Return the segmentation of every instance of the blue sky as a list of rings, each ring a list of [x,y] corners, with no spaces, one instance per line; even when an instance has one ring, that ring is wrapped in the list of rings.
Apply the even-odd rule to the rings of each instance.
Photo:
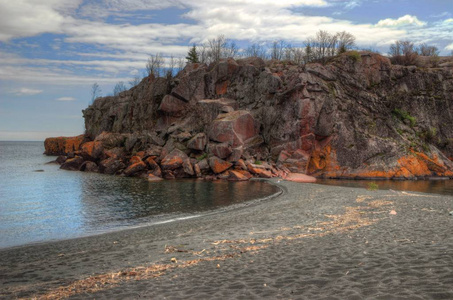
[[[321,29],[333,32],[346,30],[356,36],[358,47],[372,48],[386,54],[390,44],[399,39],[408,39],[418,43],[424,42],[438,47],[442,55],[450,54],[453,49],[453,0],[283,0],[200,0],[194,1],[172,0],[14,0],[0,0],[0,140],[41,140],[49,136],[74,135],[83,133],[83,120],[81,112],[90,102],[90,86],[96,82],[100,85],[103,95],[111,94],[115,83],[121,81],[126,83],[136,76],[142,76],[148,56],[159,52],[177,57],[184,57],[192,43],[201,43],[222,34],[242,45],[252,42],[263,43],[281,39],[298,45]]]

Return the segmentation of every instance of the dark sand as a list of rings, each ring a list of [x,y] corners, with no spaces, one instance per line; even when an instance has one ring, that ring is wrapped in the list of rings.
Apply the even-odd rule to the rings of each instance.
[[[0,298],[57,298],[69,295],[71,299],[136,299],[140,298],[163,299],[316,299],[453,299],[453,217],[448,214],[453,208],[453,197],[398,191],[369,191],[364,189],[281,182],[284,194],[276,198],[251,204],[247,206],[194,219],[128,230],[91,237],[3,250],[0,251]]]

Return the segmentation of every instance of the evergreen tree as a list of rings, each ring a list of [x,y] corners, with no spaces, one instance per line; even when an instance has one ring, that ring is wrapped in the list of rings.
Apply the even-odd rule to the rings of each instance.
[[[199,63],[199,60],[197,52],[196,45],[194,44],[192,48],[189,51],[187,56],[186,57],[188,63]]]

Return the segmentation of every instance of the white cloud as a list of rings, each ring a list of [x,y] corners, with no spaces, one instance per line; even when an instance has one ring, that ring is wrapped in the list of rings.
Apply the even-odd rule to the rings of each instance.
[[[452,14],[446,11],[444,12],[443,12],[439,14],[434,14],[429,16],[429,17],[434,18],[439,18],[452,16],[450,15]]]
[[[381,27],[400,27],[412,25],[415,26],[423,26],[427,25],[427,23],[419,20],[416,16],[406,15],[397,19],[393,19],[389,18],[382,20],[379,21],[376,25],[376,26]]]
[[[30,96],[39,94],[43,92],[43,90],[34,89],[26,88],[22,88],[20,89],[12,92],[16,95],[19,96]]]
[[[77,100],[73,97],[61,97],[56,99],[58,101],[73,101]]]
[[[38,1],[32,0],[17,0],[13,1],[0,1],[0,41],[6,41],[12,38],[31,36],[47,32],[56,33],[61,33],[63,25],[66,21],[71,19],[67,14],[79,6],[82,0],[42,0]]]
[[[453,51],[453,43],[450,44],[445,47],[445,50],[450,51],[450,50]]]

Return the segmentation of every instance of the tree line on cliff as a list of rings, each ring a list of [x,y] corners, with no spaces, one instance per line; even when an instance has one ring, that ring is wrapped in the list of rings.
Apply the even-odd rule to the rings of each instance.
[[[283,40],[277,40],[270,43],[253,43],[246,48],[242,49],[232,40],[220,35],[200,44],[193,44],[189,49],[186,57],[176,57],[172,55],[167,55],[160,52],[150,55],[145,66],[145,76],[164,77],[170,79],[185,67],[186,63],[200,63],[209,64],[218,62],[223,58],[237,58],[258,57],[264,60],[273,60],[284,61],[302,65],[312,62],[326,63],[331,58],[354,49],[358,50],[355,36],[345,31],[333,33],[320,29],[315,35],[306,39],[301,46],[296,46]],[[427,56],[432,66],[437,66],[439,51],[437,47],[423,43],[417,46],[414,42],[407,40],[398,40],[390,45],[388,54],[393,64],[402,65],[416,65],[420,56]],[[102,91],[96,82],[91,86],[91,102],[102,95]],[[121,81],[114,86],[113,93],[114,97],[129,88]],[[129,87],[135,87],[142,79],[136,75],[129,83]],[[359,49],[375,52],[371,49]]]

